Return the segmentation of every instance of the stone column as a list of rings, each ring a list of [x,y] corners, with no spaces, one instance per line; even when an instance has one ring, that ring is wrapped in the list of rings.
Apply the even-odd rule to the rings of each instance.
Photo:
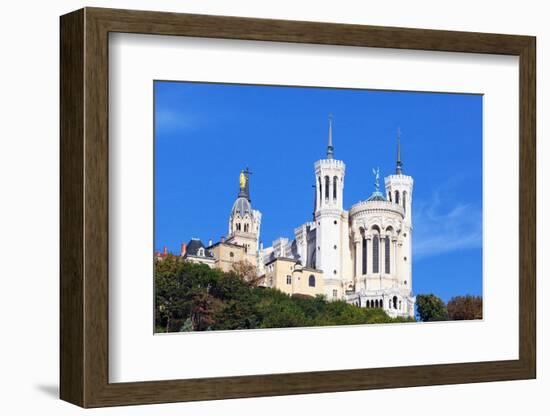
[[[355,269],[356,283],[356,285],[359,279],[362,274],[362,238],[358,238],[354,240],[355,246],[355,250],[356,254],[355,263],[356,271]]]
[[[393,275],[397,277],[397,240],[396,238],[392,238],[392,251],[391,260],[392,258],[391,264],[392,270],[391,270]]]

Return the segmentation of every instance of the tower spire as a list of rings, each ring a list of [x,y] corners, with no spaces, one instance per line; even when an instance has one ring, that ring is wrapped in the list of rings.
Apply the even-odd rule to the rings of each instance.
[[[243,197],[247,199],[250,203],[249,181],[249,175],[252,174],[252,173],[247,166],[246,169],[242,170],[241,171],[239,178],[239,193],[238,197]]]
[[[397,130],[397,155],[396,170],[396,174],[401,176],[402,172],[402,167],[403,165],[401,159],[401,155],[400,140],[401,132],[399,127]]]
[[[333,159],[334,148],[332,142],[332,130],[333,118],[332,114],[329,114],[329,127],[328,138],[327,155],[327,159]]]

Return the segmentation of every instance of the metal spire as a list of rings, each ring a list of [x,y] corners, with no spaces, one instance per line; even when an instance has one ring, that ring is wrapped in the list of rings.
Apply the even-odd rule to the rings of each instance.
[[[332,114],[329,114],[329,129],[328,138],[327,155],[327,159],[333,159],[334,148],[332,142],[332,130],[333,118]]]
[[[401,159],[401,155],[400,140],[401,132],[399,127],[397,130],[397,155],[396,170],[396,174],[401,176],[402,172],[402,167],[403,165]]]

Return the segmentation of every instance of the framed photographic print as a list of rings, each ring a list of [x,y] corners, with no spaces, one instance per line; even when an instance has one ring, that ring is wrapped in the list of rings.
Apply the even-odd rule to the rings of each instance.
[[[61,398],[84,407],[92,407],[523,379],[536,377],[535,202],[535,37],[90,8],[86,8],[61,17]]]

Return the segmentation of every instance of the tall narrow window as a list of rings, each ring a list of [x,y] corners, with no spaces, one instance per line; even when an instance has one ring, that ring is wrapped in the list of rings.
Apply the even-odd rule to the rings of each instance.
[[[321,206],[322,202],[322,195],[323,197],[322,190],[322,183],[321,178],[318,179],[319,187],[319,203]]]
[[[315,287],[315,279],[314,275],[310,275],[309,278],[309,282],[308,282],[310,287]]]
[[[379,236],[375,235],[373,239],[373,261],[372,265],[373,265],[372,269],[373,273],[379,273]]]
[[[330,193],[329,195],[329,190],[330,180],[328,176],[325,176],[325,199],[328,200]]]
[[[367,240],[364,238],[363,237],[362,244],[362,275],[365,275],[367,272]]]
[[[390,245],[391,243],[390,238],[388,235],[385,239],[385,272],[386,274],[390,274]]]
[[[337,191],[338,179],[335,175],[333,178],[333,200],[336,201],[337,197]]]
[[[406,211],[407,208],[406,205],[407,192],[405,191],[404,190],[402,197],[403,202],[402,200],[404,210]]]
[[[395,203],[398,204],[400,203],[399,192],[397,191],[395,191]]]

